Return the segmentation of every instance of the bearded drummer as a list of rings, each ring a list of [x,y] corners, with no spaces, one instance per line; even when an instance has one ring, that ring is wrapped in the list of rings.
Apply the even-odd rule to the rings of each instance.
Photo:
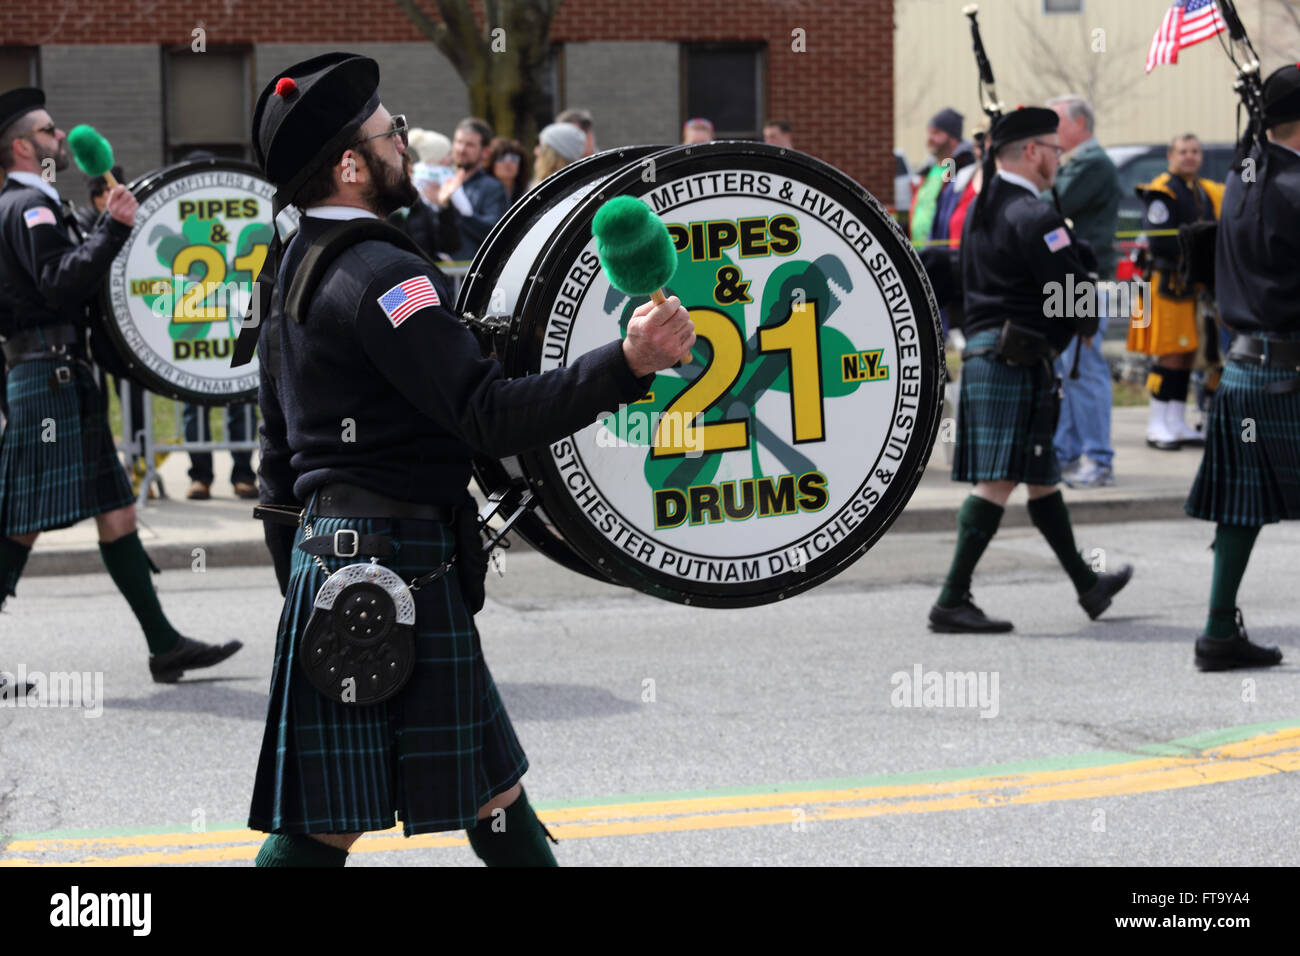
[[[406,834],[465,829],[474,852],[488,865],[555,865],[544,831],[519,783],[528,765],[482,654],[472,615],[482,603],[483,556],[467,488],[475,451],[498,458],[545,446],[590,424],[605,410],[642,398],[658,370],[671,367],[694,342],[693,326],[677,298],[637,309],[625,335],[554,371],[508,380],[450,308],[451,292],[437,268],[380,219],[419,200],[411,182],[406,123],[379,103],[379,66],[367,57],[335,52],[291,66],[264,88],[255,107],[252,132],[256,158],[277,190],[276,208],[293,204],[303,212],[300,226],[282,253],[272,306],[259,332],[262,475],[270,505],[302,503],[272,673],[268,714],[250,814],[250,827],[270,833],[256,859],[260,866],[343,866],[353,843],[366,831],[389,829],[399,817]],[[333,686],[316,653],[346,670],[356,664],[331,641],[341,626],[375,635],[374,664]],[[356,578],[398,582],[397,592],[336,591],[334,583]],[[411,666],[404,677],[389,679],[387,663],[397,664],[408,641]],[[324,250],[349,233],[366,237],[334,248],[334,258],[319,272]]]
[[[95,296],[132,227],[138,203],[129,190],[118,184],[107,194],[106,214],[80,245],[74,243],[66,218],[70,216],[52,183],[53,173],[68,168],[67,138],[46,110],[44,93],[38,88],[19,88],[0,95],[0,163],[7,177],[0,195],[0,332],[7,371],[8,422],[0,442],[0,602],[13,595],[37,534],[93,517],[98,528],[100,554],[112,578],[138,619],[148,644],[150,671],[155,682],[175,682],[185,671],[212,666],[240,650],[241,641],[212,646],[179,634],[164,614],[150,578],[152,565],[138,538],[131,486],[114,449],[104,394],[95,383],[86,345],[87,302]],[[0,694],[26,694],[29,688],[0,673]]]

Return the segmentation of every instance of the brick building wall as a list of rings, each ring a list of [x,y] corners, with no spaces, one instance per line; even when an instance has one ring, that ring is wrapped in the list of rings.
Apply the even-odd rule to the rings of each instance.
[[[643,130],[674,141],[681,116],[680,75],[665,44],[713,42],[761,42],[767,44],[767,113],[795,124],[796,145],[845,171],[882,199],[892,196],[894,0],[607,0],[565,0],[552,26],[553,41],[574,46],[565,63],[566,87],[559,93],[564,105],[587,106],[596,112],[602,146],[646,140]],[[0,4],[0,46],[40,46],[42,81],[51,94],[51,111],[63,122],[94,121],[115,144],[129,173],[161,163],[161,44],[190,44],[194,28],[203,27],[207,45],[242,44],[254,46],[254,73],[259,79],[271,75],[293,50],[308,54],[341,47],[376,54],[383,72],[385,97],[402,104],[413,120],[448,131],[468,100],[456,74],[391,0],[283,0],[271,5],[239,0],[67,0],[55,13],[37,4]]]

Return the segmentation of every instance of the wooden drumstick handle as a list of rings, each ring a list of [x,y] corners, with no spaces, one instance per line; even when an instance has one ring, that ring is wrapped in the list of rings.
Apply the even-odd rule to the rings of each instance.
[[[108,188],[108,189],[112,189],[119,185],[111,171],[104,172],[103,177]]]
[[[661,288],[651,292],[650,297],[652,303],[656,305],[664,303],[666,299]],[[686,364],[690,364],[692,360],[692,355],[689,349],[687,351],[678,362],[676,367]]]

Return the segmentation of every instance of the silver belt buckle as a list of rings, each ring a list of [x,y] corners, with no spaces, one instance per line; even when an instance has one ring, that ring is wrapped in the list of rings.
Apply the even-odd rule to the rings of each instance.
[[[70,383],[72,380],[72,372],[70,366],[60,366],[54,370],[55,379],[57,383],[61,385]]]
[[[352,529],[339,529],[334,532],[333,541],[334,553],[336,557],[350,558],[358,556],[359,552],[359,533]],[[341,536],[351,535],[351,551],[346,551],[342,550],[341,541]]]

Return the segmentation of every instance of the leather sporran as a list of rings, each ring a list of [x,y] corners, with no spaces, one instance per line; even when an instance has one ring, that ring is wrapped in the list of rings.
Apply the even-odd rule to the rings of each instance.
[[[393,571],[375,563],[349,564],[329,576],[318,592],[299,648],[299,659],[312,685],[325,697],[346,705],[370,705],[390,699],[402,689],[413,672],[415,653],[415,602],[405,582]]]

